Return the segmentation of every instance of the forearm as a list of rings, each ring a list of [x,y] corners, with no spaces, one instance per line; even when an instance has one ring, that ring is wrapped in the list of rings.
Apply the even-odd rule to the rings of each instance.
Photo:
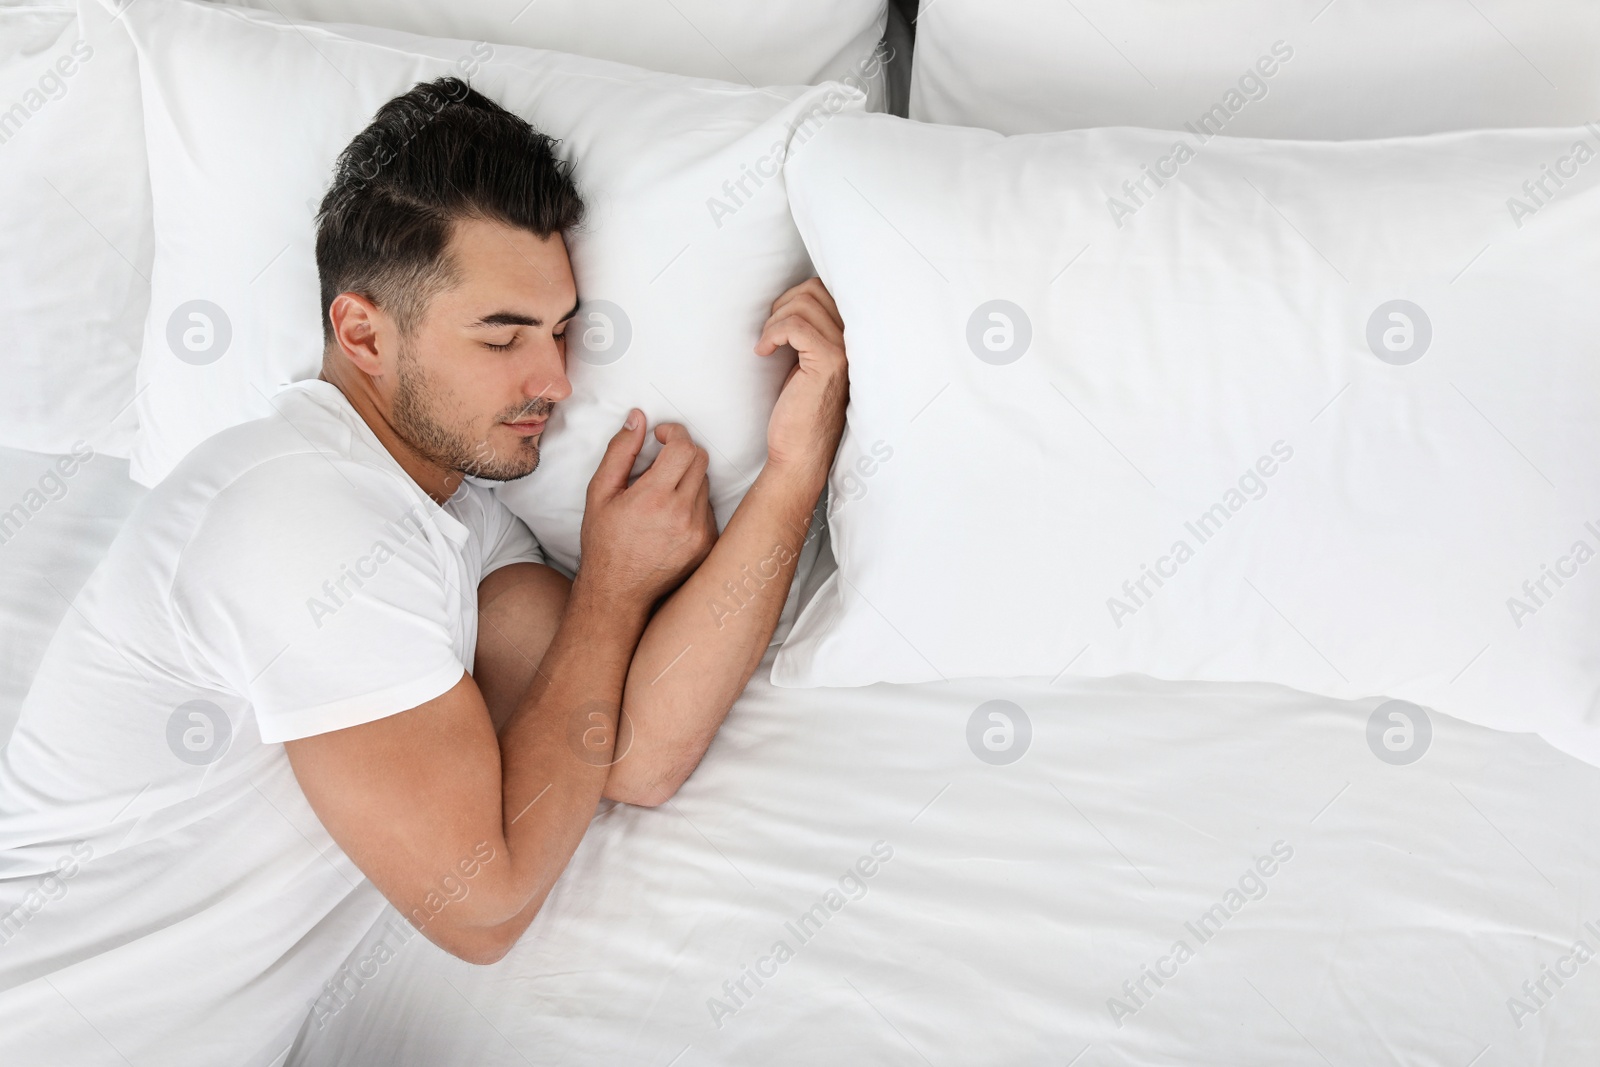
[[[601,798],[613,752],[625,673],[649,612],[591,588],[581,579],[573,585],[560,623],[523,699],[499,732],[501,816],[505,866],[483,885],[486,890],[473,905],[443,909],[440,917],[457,928],[447,934],[472,957],[474,945],[508,947],[526,929],[581,840]]]
[[[814,509],[826,479],[826,467],[819,463],[805,469],[765,467],[700,567],[658,609],[643,634],[628,671],[623,706],[633,735],[630,750],[613,768],[604,795],[631,804],[657,804],[668,798],[693,770],[765,653],[790,588]]]

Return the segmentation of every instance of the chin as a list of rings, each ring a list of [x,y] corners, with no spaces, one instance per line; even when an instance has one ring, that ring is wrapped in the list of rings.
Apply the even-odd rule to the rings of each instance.
[[[526,477],[536,470],[540,460],[540,451],[537,439],[519,438],[513,450],[502,458],[496,457],[497,461],[466,473],[482,480],[501,482],[513,481]]]

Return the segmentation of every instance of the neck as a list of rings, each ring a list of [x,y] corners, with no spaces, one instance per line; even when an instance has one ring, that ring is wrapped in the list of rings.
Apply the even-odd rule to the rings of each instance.
[[[443,467],[424,457],[408,444],[393,426],[370,377],[349,366],[348,360],[325,360],[318,378],[337,387],[387,451],[411,479],[437,503],[442,505],[454,495],[463,480],[461,472]]]

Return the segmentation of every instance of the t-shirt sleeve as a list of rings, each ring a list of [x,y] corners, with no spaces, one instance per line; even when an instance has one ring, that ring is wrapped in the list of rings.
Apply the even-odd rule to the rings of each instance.
[[[485,545],[483,576],[512,563],[526,562],[544,564],[546,559],[535,537],[525,523],[513,513],[490,492],[480,493],[481,505],[484,513]]]
[[[295,455],[263,463],[228,486],[213,500],[178,561],[173,588],[174,607],[193,656],[251,702],[263,742],[278,743],[354,726],[406,711],[443,694],[459,682],[466,669],[454,645],[465,575],[455,573],[457,554],[441,549],[442,530],[422,502],[384,472],[318,455]]]

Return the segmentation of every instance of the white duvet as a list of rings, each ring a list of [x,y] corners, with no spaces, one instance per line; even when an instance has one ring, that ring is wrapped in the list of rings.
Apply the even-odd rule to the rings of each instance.
[[[473,968],[384,923],[328,986],[289,1062],[294,1064],[501,1065],[1074,1064],[1437,1064],[1443,1067],[1593,1063],[1600,1054],[1600,964],[1578,963],[1575,942],[1600,951],[1600,773],[1526,735],[1501,734],[1434,716],[1427,752],[1408,766],[1379,759],[1367,738],[1374,702],[1340,703],[1264,686],[1173,685],[1128,678],[1106,682],[988,681],[801,691],[774,689],[760,670],[690,783],[663,809],[604,809],[543,912],[510,957],[490,968]],[[1032,729],[1026,754],[1006,766],[980,761],[966,739],[973,710],[994,699],[1021,706]],[[1011,712],[1013,752],[1025,732]],[[1570,969],[1563,988],[1546,975]]]

